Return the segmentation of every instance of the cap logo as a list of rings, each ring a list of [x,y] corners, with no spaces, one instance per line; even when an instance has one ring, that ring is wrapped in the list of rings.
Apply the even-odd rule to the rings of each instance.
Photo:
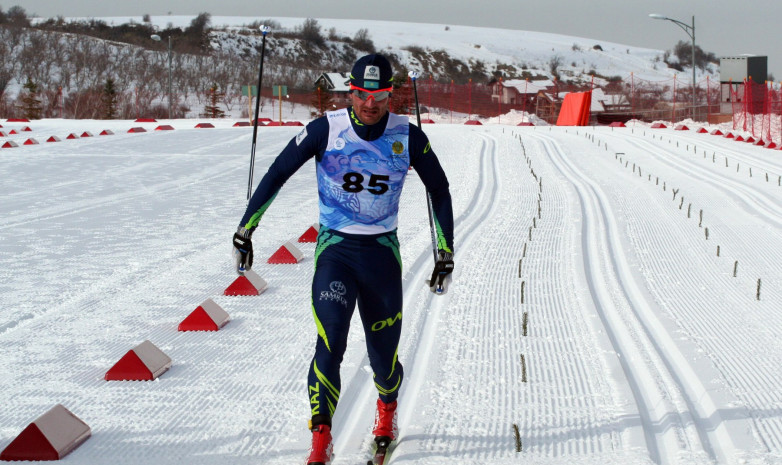
[[[365,69],[364,75],[364,79],[367,80],[367,79],[374,80],[380,80],[380,68],[377,66],[367,66]]]

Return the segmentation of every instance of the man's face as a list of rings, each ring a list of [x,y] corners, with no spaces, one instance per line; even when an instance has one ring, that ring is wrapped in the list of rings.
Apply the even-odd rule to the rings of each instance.
[[[390,96],[378,101],[370,94],[365,100],[358,96],[358,92],[354,91],[350,93],[354,112],[361,122],[367,125],[372,125],[378,123],[388,111]]]

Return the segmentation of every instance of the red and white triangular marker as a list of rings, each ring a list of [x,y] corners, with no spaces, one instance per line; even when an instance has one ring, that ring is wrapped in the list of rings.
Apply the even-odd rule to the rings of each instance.
[[[84,131],[81,135],[82,138],[91,137],[93,137],[93,135],[92,133],[88,131]]]
[[[229,296],[250,296],[259,295],[265,291],[268,286],[267,282],[251,269],[246,271],[244,275],[239,277],[224,291],[224,295]]]
[[[57,136],[51,136],[45,141],[48,142],[59,142],[61,141],[59,137]]]
[[[71,133],[65,138],[68,139],[78,139],[79,137],[79,136],[73,133]]]
[[[2,148],[13,148],[18,147],[18,144],[16,142],[12,141],[6,141],[2,146]]]
[[[147,340],[125,354],[105,375],[106,381],[115,380],[154,380],[170,368],[172,360],[151,342]]]
[[[230,318],[227,312],[211,299],[207,299],[179,324],[178,331],[217,331],[228,322]]]
[[[103,136],[108,135],[114,135],[114,132],[108,129],[104,129],[99,135]]]
[[[298,243],[313,243],[317,242],[317,238],[319,230],[319,224],[314,224],[298,238]]]
[[[303,253],[289,241],[288,241],[275,252],[266,262],[270,264],[295,264],[300,262],[303,257]]]
[[[24,145],[38,145],[39,143],[36,139],[32,138],[28,138],[23,144]]]
[[[0,454],[0,461],[40,461],[59,460],[73,450],[90,437],[91,431],[89,426],[60,404],[57,405],[28,425]]]

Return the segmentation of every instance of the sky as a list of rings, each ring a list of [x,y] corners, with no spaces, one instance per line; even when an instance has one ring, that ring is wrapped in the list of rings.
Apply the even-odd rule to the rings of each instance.
[[[42,16],[85,16],[182,15],[206,12],[216,16],[244,16],[260,18],[297,17],[382,20],[489,27],[557,33],[669,51],[679,40],[690,41],[690,37],[674,23],[649,18],[649,13],[657,13],[690,24],[694,15],[696,45],[718,56],[733,56],[741,54],[765,55],[769,57],[769,71],[777,80],[782,79],[782,50],[777,46],[779,35],[779,20],[782,16],[782,0],[748,0],[742,3],[731,0],[657,0],[653,3],[634,0],[560,0],[553,2],[518,0],[493,0],[486,9],[473,0],[432,0],[426,1],[400,0],[379,4],[338,0],[329,2],[301,1],[284,2],[267,0],[221,0],[218,5],[209,0],[135,0],[131,2],[107,2],[103,0],[0,0],[0,5],[5,10],[14,5],[20,5],[30,14]]]

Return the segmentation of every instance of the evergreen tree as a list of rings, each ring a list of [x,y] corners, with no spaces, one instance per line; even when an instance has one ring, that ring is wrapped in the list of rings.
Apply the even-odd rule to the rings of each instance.
[[[219,101],[222,97],[223,93],[219,91],[219,87],[215,82],[209,90],[208,103],[204,108],[205,116],[211,118],[221,118],[225,116],[225,112],[219,108]]]
[[[118,96],[113,78],[108,78],[103,88],[102,95],[103,115],[104,119],[114,119],[117,115]]]
[[[314,92],[311,101],[311,105],[314,109],[310,111],[310,116],[314,118],[319,117],[324,115],[326,111],[333,110],[334,100],[333,94],[327,89],[323,83],[319,83]]]
[[[42,107],[41,101],[38,97],[38,85],[36,84],[29,78],[23,87],[25,90],[24,94],[21,96],[22,104],[20,108],[23,112],[25,117],[29,119],[41,119]]]

